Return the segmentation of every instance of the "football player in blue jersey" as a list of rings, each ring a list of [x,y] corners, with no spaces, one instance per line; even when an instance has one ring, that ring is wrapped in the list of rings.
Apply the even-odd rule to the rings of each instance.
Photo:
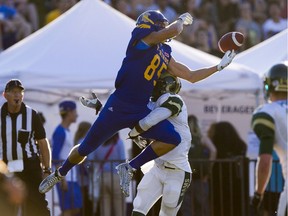
[[[230,64],[235,55],[234,51],[227,51],[218,65],[213,66],[196,70],[192,70],[185,65],[175,60],[171,54],[171,47],[166,43],[181,33],[183,29],[183,26],[192,24],[193,19],[189,13],[181,14],[178,19],[170,24],[163,14],[158,11],[151,10],[143,13],[138,18],[126,51],[126,55],[118,72],[115,83],[115,91],[111,94],[102,110],[81,144],[74,146],[65,162],[54,172],[42,181],[39,187],[40,193],[46,193],[69,172],[73,166],[82,162],[86,157],[90,153],[121,129],[128,128],[132,128],[137,122],[148,114],[150,110],[147,106],[154,86],[161,73],[166,72],[189,81],[193,83],[202,80],[216,72],[221,70]],[[168,120],[164,120],[142,134],[143,137],[157,140],[153,144],[146,148],[146,152],[138,161],[131,165],[134,169],[138,169],[141,165],[162,155],[176,147],[181,141],[180,135],[175,131],[174,127]]]

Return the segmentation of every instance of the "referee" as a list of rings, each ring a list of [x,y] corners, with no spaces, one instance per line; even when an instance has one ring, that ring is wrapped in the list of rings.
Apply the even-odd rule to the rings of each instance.
[[[48,203],[45,199],[45,195],[38,192],[38,187],[44,177],[51,173],[51,154],[49,142],[46,137],[46,133],[38,114],[35,110],[23,103],[24,92],[24,88],[20,80],[12,79],[7,82],[3,95],[6,101],[1,107],[0,136],[0,159],[4,161],[7,165],[9,171],[24,181],[27,191],[27,197],[21,209],[14,209],[15,215],[18,215],[20,210],[22,216],[50,216],[50,211],[48,208]]]

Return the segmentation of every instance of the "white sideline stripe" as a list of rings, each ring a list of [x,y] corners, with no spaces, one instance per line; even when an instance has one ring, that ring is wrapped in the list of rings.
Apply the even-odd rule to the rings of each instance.
[[[236,36],[236,32],[233,32],[232,35],[232,39],[234,43],[238,46],[242,46],[242,44],[238,42],[235,36]]]

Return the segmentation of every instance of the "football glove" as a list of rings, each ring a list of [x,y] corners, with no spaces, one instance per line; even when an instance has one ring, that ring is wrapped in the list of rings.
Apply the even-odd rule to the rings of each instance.
[[[262,195],[256,192],[255,192],[251,202],[254,213],[255,216],[261,215],[260,214],[261,206],[263,197]]]
[[[220,71],[226,67],[231,63],[233,59],[236,55],[235,51],[234,50],[230,51],[231,50],[227,51],[221,60],[221,61],[217,66],[217,70]]]
[[[139,123],[128,133],[129,138],[127,139],[130,139],[141,149],[145,148],[148,143],[146,139],[140,136],[140,133],[143,132],[144,132],[140,126]]]
[[[148,143],[146,139],[140,136],[132,137],[129,136],[129,140],[130,139],[141,149],[145,148],[146,147]]]
[[[181,15],[180,15],[178,19],[181,19],[182,20],[184,25],[191,25],[193,21],[193,17],[187,12],[185,13]]]
[[[92,94],[93,99],[89,99],[84,97],[84,96],[79,97],[79,100],[83,106],[91,108],[96,110],[96,116],[99,113],[102,107],[102,103],[101,102],[97,97],[97,96],[94,92],[90,93]]]

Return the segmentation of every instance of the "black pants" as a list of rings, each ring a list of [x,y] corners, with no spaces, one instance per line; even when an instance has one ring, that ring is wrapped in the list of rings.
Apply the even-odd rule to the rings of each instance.
[[[22,208],[23,216],[50,216],[50,211],[48,208],[48,203],[45,198],[45,194],[41,194],[38,190],[39,184],[41,183],[42,179],[42,171],[40,165],[40,161],[38,157],[32,159],[28,159],[24,161],[24,170],[23,172],[15,173],[15,175],[21,179],[25,183],[27,190],[28,194],[27,198],[24,203]]]

